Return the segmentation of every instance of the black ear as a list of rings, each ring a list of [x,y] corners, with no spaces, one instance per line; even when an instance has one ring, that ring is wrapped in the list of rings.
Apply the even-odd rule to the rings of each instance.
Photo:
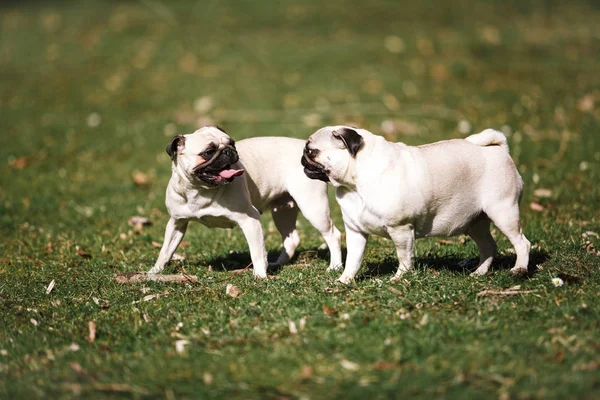
[[[167,146],[166,151],[168,153],[172,160],[174,160],[175,159],[179,148],[184,146],[185,140],[184,136],[180,135],[176,135],[172,140],[171,143]]]
[[[354,158],[362,145],[363,139],[355,130],[348,128],[342,128],[332,132],[333,136],[343,141],[344,145],[352,156]]]

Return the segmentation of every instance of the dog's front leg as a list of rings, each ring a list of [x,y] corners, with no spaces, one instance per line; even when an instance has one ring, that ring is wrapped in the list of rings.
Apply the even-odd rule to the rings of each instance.
[[[258,213],[255,209],[246,215],[237,222],[243,232],[248,244],[253,267],[253,273],[255,277],[263,278],[267,278],[267,254],[264,241],[264,236]]]
[[[149,274],[161,273],[165,266],[170,260],[175,251],[179,245],[185,234],[188,224],[188,219],[178,219],[170,218],[166,226],[164,240],[159,256],[153,268],[148,271]]]
[[[354,230],[346,224],[346,241],[347,251],[346,262],[343,274],[338,279],[338,281],[345,284],[349,284],[355,277],[361,265],[362,260],[368,237],[367,234]]]
[[[394,277],[390,278],[392,282],[399,280],[403,274],[407,272],[413,268],[414,250],[414,242],[415,240],[414,229],[412,225],[404,225],[388,228],[388,233],[396,248],[398,260],[398,269]]]

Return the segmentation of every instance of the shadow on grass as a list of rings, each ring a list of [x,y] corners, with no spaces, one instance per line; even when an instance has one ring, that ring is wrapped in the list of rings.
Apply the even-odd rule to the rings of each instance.
[[[208,265],[212,266],[215,270],[226,271],[234,271],[248,267],[251,263],[251,258],[249,252],[232,252],[223,257],[219,256],[205,261],[201,263],[194,263],[188,264],[189,267],[198,268],[203,268]],[[309,263],[315,260],[322,260],[329,263],[330,254],[328,249],[306,249],[297,251],[293,258],[287,263],[283,265],[276,265],[270,264],[276,261],[281,251],[269,251],[267,257],[269,261],[268,273],[272,275],[277,273],[290,264],[299,263]],[[342,255],[345,260],[345,250]]]
[[[430,257],[425,257],[415,258],[415,268],[420,269],[432,269],[438,271],[450,271],[460,274],[469,274],[475,270],[478,264],[478,258],[464,259],[456,256]],[[384,275],[396,274],[398,263],[397,258],[388,258],[381,263],[368,263],[362,273],[356,280],[362,280]],[[534,275],[537,271],[536,265],[541,264],[549,259],[549,255],[544,251],[531,251],[528,269],[528,274],[523,276],[523,278],[528,278]],[[501,255],[494,258],[490,271],[509,270],[514,266],[516,259],[514,255],[509,256]]]

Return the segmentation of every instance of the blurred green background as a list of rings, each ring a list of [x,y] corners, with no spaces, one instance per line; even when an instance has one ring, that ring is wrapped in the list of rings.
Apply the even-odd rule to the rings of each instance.
[[[598,398],[599,241],[600,125],[600,4],[596,1],[337,1],[62,1],[7,1],[0,3],[0,360],[0,398],[95,396],[315,398],[473,397]],[[417,268],[403,285],[386,282],[396,260],[389,241],[372,238],[360,278],[352,289],[334,286],[335,275],[326,274],[320,236],[303,219],[299,223],[302,240],[298,258],[272,281],[260,282],[228,272],[250,262],[241,232],[190,227],[183,260],[168,268],[198,275],[202,283],[194,287],[151,284],[122,286],[113,282],[113,273],[146,270],[155,262],[167,218],[163,196],[170,173],[170,161],[164,149],[172,137],[208,124],[219,124],[235,139],[256,136],[290,136],[306,138],[324,124],[358,125],[393,140],[415,145],[468,135],[492,127],[507,134],[511,153],[525,181],[522,216],[538,273],[520,282],[507,275],[514,258],[503,235],[497,235],[501,256],[490,277],[472,280],[455,263],[478,254],[471,241],[427,239],[417,244]],[[501,290],[516,285],[535,294],[492,298],[476,296],[483,289]],[[281,243],[268,214],[263,218],[268,250],[276,254]],[[153,224],[139,232],[126,222],[133,215],[149,216]],[[233,281],[244,293],[238,300],[225,295],[225,284]],[[174,340],[189,340],[189,354],[175,352]],[[303,319],[308,327],[297,336],[288,323]],[[566,286],[554,289],[550,278],[563,276]],[[97,338],[89,341],[89,321],[97,324]],[[342,227],[338,206],[331,202],[336,223]],[[170,294],[132,305],[149,294]]]

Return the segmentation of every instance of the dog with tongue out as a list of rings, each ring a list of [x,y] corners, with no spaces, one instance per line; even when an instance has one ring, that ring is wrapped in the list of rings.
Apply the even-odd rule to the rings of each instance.
[[[338,270],[342,267],[340,233],[331,220],[326,182],[310,179],[304,174],[303,167],[298,161],[302,155],[305,144],[304,140],[281,137],[258,137],[242,140],[236,143],[219,127],[208,126],[200,129],[191,134],[175,136],[166,149],[172,161],[172,175],[166,190],[166,205],[170,215],[165,231],[164,241],[155,265],[147,273],[154,274],[162,272],[183,238],[190,221],[197,221],[208,227],[231,228],[238,224],[248,243],[254,276],[262,278],[266,277],[268,264],[260,215],[264,210],[270,210],[275,224],[282,237],[283,248],[278,258],[273,264],[282,265],[292,258],[300,240],[295,226],[299,210],[322,235],[330,250],[330,264],[328,270]]]

